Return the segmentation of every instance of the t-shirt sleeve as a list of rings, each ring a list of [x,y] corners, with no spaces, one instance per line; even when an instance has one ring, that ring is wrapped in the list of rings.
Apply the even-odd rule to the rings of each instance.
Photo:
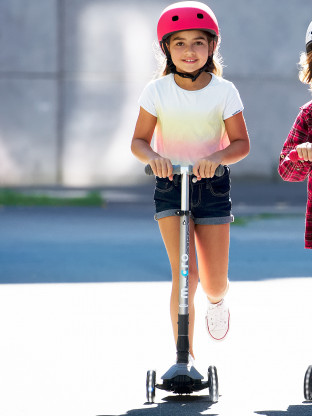
[[[235,86],[231,83],[230,83],[224,109],[223,114],[223,120],[227,120],[226,119],[231,117],[238,113],[243,111],[244,107],[238,91]]]
[[[154,87],[152,83],[149,83],[144,89],[138,100],[139,105],[145,110],[154,116],[157,117],[157,113],[155,105],[155,91]]]

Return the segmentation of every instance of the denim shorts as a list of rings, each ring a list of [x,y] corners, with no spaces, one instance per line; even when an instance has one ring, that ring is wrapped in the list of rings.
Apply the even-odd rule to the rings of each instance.
[[[229,167],[225,165],[225,171],[222,177],[204,178],[194,183],[192,180],[195,176],[190,176],[189,194],[190,202],[190,216],[195,224],[224,224],[233,222],[234,218],[231,212],[232,205],[230,195],[230,182]],[[176,216],[178,211],[181,207],[181,175],[174,175],[172,182],[167,178],[162,178],[156,177],[156,183],[154,197],[156,211],[155,220],[171,216]]]

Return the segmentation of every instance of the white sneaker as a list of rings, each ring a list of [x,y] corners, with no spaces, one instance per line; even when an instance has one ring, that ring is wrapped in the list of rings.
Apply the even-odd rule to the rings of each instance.
[[[229,310],[224,301],[223,298],[219,303],[215,304],[209,304],[208,307],[205,319],[208,332],[212,338],[216,340],[220,340],[224,339],[227,334],[229,330],[229,326],[230,316]]]

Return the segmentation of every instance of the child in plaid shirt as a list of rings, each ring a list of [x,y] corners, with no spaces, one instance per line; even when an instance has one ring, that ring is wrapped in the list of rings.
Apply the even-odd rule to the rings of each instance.
[[[306,212],[305,243],[305,248],[312,249],[312,162],[312,100],[301,107],[298,115],[281,151],[278,170],[281,177],[286,181],[296,182],[303,181],[308,177],[308,194]],[[310,84],[310,89],[312,92],[312,21],[308,28],[306,36],[306,53],[302,53],[300,60],[301,69],[299,74],[299,78],[303,83]],[[290,152],[296,150],[298,161],[293,161],[295,158],[289,156]]]

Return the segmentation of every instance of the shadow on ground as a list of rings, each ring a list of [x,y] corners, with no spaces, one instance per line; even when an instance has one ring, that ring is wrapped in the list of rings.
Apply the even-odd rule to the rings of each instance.
[[[301,405],[290,405],[286,411],[271,410],[261,411],[256,411],[255,414],[267,416],[311,416],[312,414],[312,404],[303,404]],[[306,403],[311,403],[309,402],[303,402]]]
[[[163,398],[163,403],[149,404],[145,404],[145,407],[140,409],[133,409],[128,411],[120,416],[188,416],[199,416],[212,407],[213,403],[210,401],[208,396],[196,396],[170,396]],[[217,416],[217,414],[210,414],[210,416]],[[100,416],[110,416],[108,415],[97,415]]]

